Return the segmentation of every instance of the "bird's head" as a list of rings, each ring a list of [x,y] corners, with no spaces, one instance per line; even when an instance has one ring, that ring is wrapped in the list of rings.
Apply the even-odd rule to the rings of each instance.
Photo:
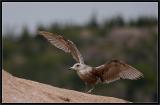
[[[85,64],[79,63],[74,64],[71,68],[70,66],[69,70],[77,70],[75,71],[79,70],[82,70],[86,68],[87,66]]]

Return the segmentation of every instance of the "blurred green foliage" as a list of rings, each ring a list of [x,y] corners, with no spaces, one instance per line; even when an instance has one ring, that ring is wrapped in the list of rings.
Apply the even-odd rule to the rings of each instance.
[[[81,52],[84,57],[86,64],[93,66],[98,66],[104,63],[113,58],[121,59],[132,65],[139,70],[144,74],[144,78],[137,80],[133,81],[129,80],[121,80],[108,84],[98,84],[94,90],[94,94],[104,95],[109,96],[120,98],[135,102],[153,102],[157,101],[157,49],[157,39],[158,34],[157,27],[157,19],[145,17],[141,17],[136,20],[132,20],[126,23],[121,16],[114,17],[111,19],[104,20],[104,22],[100,24],[97,23],[96,15],[93,15],[89,22],[82,26],[71,24],[61,25],[57,23],[50,24],[50,26],[46,27],[42,25],[37,25],[37,31],[42,30],[57,33],[63,35],[64,37],[73,41]],[[49,44],[46,39],[36,33],[34,35],[30,33],[26,26],[24,27],[21,34],[19,38],[14,38],[11,32],[6,33],[3,38],[3,68],[12,74],[16,76],[40,82],[63,88],[72,89],[79,91],[84,91],[84,84],[79,78],[75,72],[66,70],[75,63],[74,59],[69,55]],[[122,33],[122,35],[116,34],[118,28],[118,33]],[[125,30],[131,30],[127,34]],[[128,35],[124,36],[123,37],[123,33]],[[140,34],[137,33],[140,32]]]

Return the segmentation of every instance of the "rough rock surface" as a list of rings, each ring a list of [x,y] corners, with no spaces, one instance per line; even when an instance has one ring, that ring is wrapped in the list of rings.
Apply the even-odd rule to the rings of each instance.
[[[127,101],[120,99],[111,97],[94,95],[84,93],[66,89],[59,88],[44,84],[36,82],[29,80],[19,78],[15,77],[3,70],[2,71],[2,103],[126,103]]]

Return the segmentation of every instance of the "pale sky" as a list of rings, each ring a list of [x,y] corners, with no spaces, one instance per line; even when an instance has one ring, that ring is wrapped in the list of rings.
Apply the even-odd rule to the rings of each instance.
[[[28,26],[30,31],[33,32],[35,31],[37,24],[42,23],[40,24],[48,25],[51,23],[55,22],[60,23],[70,23],[70,22],[78,24],[83,24],[87,22],[90,18],[94,11],[97,13],[97,17],[99,22],[100,22],[107,18],[110,18],[119,14],[126,20],[135,19],[140,16],[154,16],[158,18],[158,2],[125,2],[75,2],[2,2],[2,30],[3,34],[5,32],[7,28],[9,28],[16,31],[16,32],[20,32],[20,31],[24,25]]]

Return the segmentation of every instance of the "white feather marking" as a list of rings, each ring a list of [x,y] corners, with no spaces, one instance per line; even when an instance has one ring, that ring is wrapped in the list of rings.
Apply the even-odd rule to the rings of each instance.
[[[142,76],[142,73],[138,72],[140,71],[132,70],[128,70],[124,71],[119,74],[121,78],[125,79],[129,79],[134,80],[132,79],[137,79]]]

